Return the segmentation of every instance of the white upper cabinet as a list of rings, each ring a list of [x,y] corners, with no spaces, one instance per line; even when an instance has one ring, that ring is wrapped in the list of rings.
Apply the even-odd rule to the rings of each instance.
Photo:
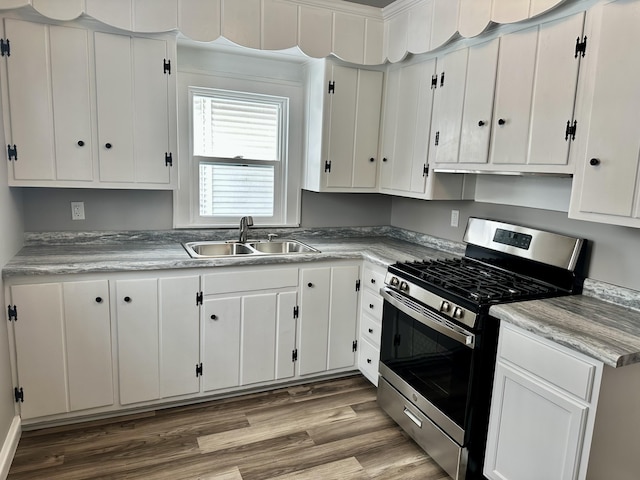
[[[640,197],[638,193],[638,166],[640,151],[640,136],[637,131],[640,120],[640,91],[637,80],[640,69],[640,58],[636,55],[620,55],[640,40],[640,3],[620,0],[602,4],[589,11],[585,31],[588,43],[580,78],[580,87],[578,92],[576,117],[578,122],[575,147],[572,152],[576,167],[569,216],[573,218],[630,226],[640,227]]]
[[[434,174],[431,170],[428,162],[434,87],[433,83],[440,80],[436,76],[436,59],[387,70],[387,76],[382,138],[382,159],[379,182],[381,192],[403,196],[428,199],[462,199],[465,178],[461,175]]]
[[[91,31],[84,28],[48,25],[7,18],[4,22],[6,35],[12,48],[11,55],[3,58],[2,66],[8,81],[1,84],[8,102],[5,111],[5,132],[8,146],[9,185],[22,186],[173,189],[176,175],[172,173],[177,133],[176,122],[175,77],[170,74],[170,59],[175,57],[173,42],[159,38],[142,38]]]
[[[325,61],[310,71],[310,87],[314,93],[310,95],[310,106],[308,124],[307,170],[305,188],[316,191],[376,191],[380,115],[382,96],[383,72],[345,67]],[[323,92],[321,97],[316,94],[319,90]]]

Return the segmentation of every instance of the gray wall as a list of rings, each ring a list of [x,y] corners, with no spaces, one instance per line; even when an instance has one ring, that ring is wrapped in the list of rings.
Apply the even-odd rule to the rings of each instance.
[[[38,188],[27,188],[23,190],[24,204],[24,218],[25,230],[30,232],[53,231],[73,231],[154,230],[172,229],[172,193],[167,191],[105,190]],[[365,226],[388,225],[391,213],[391,197],[375,194],[354,195],[350,194],[324,194],[302,191],[301,225],[307,227],[348,226]],[[84,201],[86,221],[71,221],[70,201]]]
[[[20,189],[12,189],[7,186],[6,149],[4,154],[0,156],[0,161],[4,162],[0,170],[0,226],[0,269],[4,266],[23,245],[22,198]],[[3,443],[15,414],[15,404],[12,394],[13,383],[11,375],[8,336],[8,323],[5,319],[0,327],[0,445]],[[3,282],[0,276],[0,303],[4,310],[5,303]],[[0,144],[5,145],[2,123],[0,119]]]
[[[391,225],[457,241],[461,240],[468,217],[473,216],[506,221],[585,238],[593,243],[588,276],[609,283],[633,289],[640,290],[640,256],[638,252],[640,245],[640,229],[601,224],[568,219],[567,213],[529,208],[467,201],[431,202],[395,197],[392,203]],[[452,208],[460,211],[460,220],[458,228],[449,227]]]

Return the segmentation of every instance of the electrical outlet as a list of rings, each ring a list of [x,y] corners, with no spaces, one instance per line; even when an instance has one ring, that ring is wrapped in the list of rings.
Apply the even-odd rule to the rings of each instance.
[[[84,202],[71,202],[71,216],[72,220],[85,220],[85,215]]]
[[[458,227],[459,223],[459,210],[452,210],[451,213],[451,219],[450,223],[451,227]]]

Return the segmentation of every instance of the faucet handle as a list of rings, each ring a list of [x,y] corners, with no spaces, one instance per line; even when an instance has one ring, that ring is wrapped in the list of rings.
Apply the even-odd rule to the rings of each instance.
[[[252,226],[254,225],[252,216],[247,216],[246,219],[246,225],[248,226]]]
[[[268,241],[271,242],[272,242],[275,237],[279,237],[277,236],[279,235],[271,233],[269,234],[268,235]]]

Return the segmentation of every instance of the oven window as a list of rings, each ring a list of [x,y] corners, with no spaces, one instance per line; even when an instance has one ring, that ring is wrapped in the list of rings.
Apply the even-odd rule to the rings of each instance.
[[[461,427],[464,428],[465,415],[468,393],[473,350],[458,342],[428,327],[385,302],[384,307],[380,361],[383,363]]]

